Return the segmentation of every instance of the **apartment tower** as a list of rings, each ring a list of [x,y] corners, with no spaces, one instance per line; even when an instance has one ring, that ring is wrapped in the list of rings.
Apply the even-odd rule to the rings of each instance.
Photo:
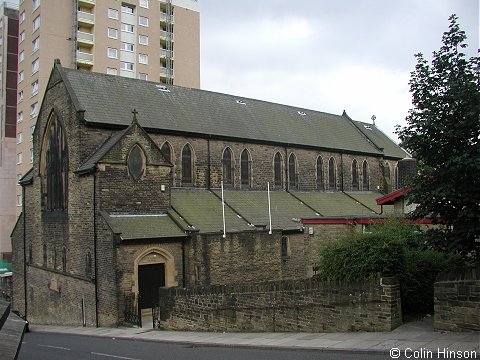
[[[16,176],[20,177],[32,167],[32,136],[45,89],[55,58],[59,58],[63,66],[85,70],[195,88],[200,88],[200,62],[199,5],[198,0],[20,0],[19,14],[17,116],[17,125]],[[21,211],[21,187],[17,185],[17,216]]]
[[[18,3],[0,1],[0,115],[0,259],[10,260],[11,249],[10,235],[16,220],[15,200],[16,184],[17,180],[15,174],[16,140],[17,89],[17,75],[18,25]]]

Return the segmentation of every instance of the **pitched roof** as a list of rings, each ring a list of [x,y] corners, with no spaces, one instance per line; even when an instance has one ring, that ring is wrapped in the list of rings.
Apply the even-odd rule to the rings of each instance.
[[[378,214],[372,209],[371,209],[362,203],[341,192],[294,192],[293,194],[301,200],[316,210],[322,217],[362,215],[363,216],[375,216]]]
[[[201,136],[210,135],[216,137],[247,139],[253,141],[268,142],[326,149],[336,149],[348,152],[382,155],[382,151],[363,135],[348,116],[343,116],[224,94],[201,90],[168,85],[168,87],[151,82],[123,77],[68,69],[56,64],[71,94],[80,110],[85,110],[84,117],[87,123],[99,125],[129,126],[131,120],[130,113],[133,108],[138,109],[141,125],[148,130],[180,132]],[[392,143],[385,147],[385,155],[401,157],[397,151],[398,146],[385,136],[385,141]]]
[[[33,167],[19,180],[19,184],[23,186],[26,185],[32,184],[33,182]]]
[[[171,190],[171,201],[172,207],[182,218],[187,223],[193,225],[193,229],[197,230],[201,233],[223,233],[222,205],[221,200],[210,191],[201,189],[182,189],[176,188]],[[225,209],[226,232],[235,232],[252,230],[255,228],[249,225],[246,220],[238,216],[230,207],[226,206]]]
[[[289,230],[302,229],[300,222],[301,217],[314,217],[319,215],[316,212],[290,194],[284,191],[272,191],[270,194],[271,201],[272,228],[275,229]],[[263,226],[268,228],[269,224],[268,199],[268,195],[267,191],[224,191],[224,196],[225,202],[237,210],[240,215],[256,226]],[[216,195],[221,197],[221,190],[215,190]]]
[[[92,153],[90,157],[85,160],[85,161],[75,172],[80,174],[90,172],[95,166],[108,152],[123,136],[127,132],[128,128],[121,131],[114,133],[108,138]]]
[[[383,149],[383,151],[386,157],[402,158],[411,157],[408,153],[395,143],[384,133],[377,127],[375,125],[363,122],[357,121],[352,121],[362,133],[379,148]]]
[[[122,240],[147,239],[162,238],[185,237],[186,235],[167,214],[145,215],[122,215],[108,214],[102,212],[102,215],[107,222],[114,233],[120,234]]]

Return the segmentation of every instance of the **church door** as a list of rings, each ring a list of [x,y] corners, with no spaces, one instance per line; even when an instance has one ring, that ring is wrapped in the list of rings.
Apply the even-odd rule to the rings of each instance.
[[[138,268],[139,294],[139,305],[140,309],[151,308],[154,304],[158,304],[159,293],[158,288],[165,286],[165,264],[159,264],[139,265]]]

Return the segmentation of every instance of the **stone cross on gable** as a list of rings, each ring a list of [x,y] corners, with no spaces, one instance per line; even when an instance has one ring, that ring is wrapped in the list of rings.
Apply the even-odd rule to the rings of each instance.
[[[132,110],[133,117],[133,121],[137,122],[135,121],[137,121],[137,116],[135,116],[139,113],[138,112],[135,108]]]

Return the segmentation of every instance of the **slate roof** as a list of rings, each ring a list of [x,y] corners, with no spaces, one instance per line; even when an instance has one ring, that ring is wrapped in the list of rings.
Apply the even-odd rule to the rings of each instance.
[[[75,172],[81,174],[86,173],[95,168],[95,166],[103,157],[123,136],[128,129],[129,128],[119,131],[113,134],[96,149],[92,154]]]
[[[24,185],[32,184],[33,182],[33,167],[19,180],[19,184],[23,186]]]
[[[376,192],[347,192],[347,194],[361,203],[374,210],[379,214],[380,214],[382,210],[377,201],[378,198],[383,196],[383,194]],[[394,209],[393,205],[383,205],[383,211],[382,215],[394,215]]]
[[[163,238],[184,237],[187,235],[178,227],[168,214],[144,215],[119,215],[103,213],[101,214],[107,222],[114,233],[120,234],[122,240],[147,239]]]
[[[146,130],[180,132],[200,136],[210,135],[216,137],[243,139],[254,141],[277,143],[326,149],[337,149],[342,151],[377,155],[383,155],[378,147],[385,147],[385,155],[402,158],[397,145],[387,138],[381,139],[392,144],[376,146],[370,142],[349,117],[304,109],[257,100],[196,89],[168,85],[168,91],[163,91],[157,83],[123,77],[68,69],[56,64],[79,109],[85,111],[84,116],[87,123],[98,125],[128,126],[131,121],[131,112],[134,107],[138,110],[139,122]],[[300,116],[299,111],[305,114]]]
[[[302,229],[302,225],[299,220],[303,217],[314,217],[319,215],[316,212],[288,193],[284,191],[272,191],[270,194],[271,201],[272,229],[278,229],[289,230]],[[226,203],[230,205],[240,213],[243,217],[256,226],[263,226],[268,229],[269,225],[268,198],[268,191],[224,191],[224,198]],[[221,190],[215,190],[216,194],[221,198]]]
[[[369,208],[362,203],[350,197],[346,194],[341,192],[293,192],[293,194],[318,212],[322,217],[341,216],[376,216],[377,214],[374,210]],[[374,207],[380,209],[377,205]]]
[[[201,233],[223,233],[222,205],[221,200],[210,191],[201,189],[184,189],[176,188],[171,190],[171,200],[172,208],[189,224],[193,225],[195,230],[197,230]],[[249,225],[246,220],[238,216],[230,207],[226,206],[225,209],[226,232],[235,232],[252,230],[255,228]]]
[[[384,151],[386,157],[402,158],[411,157],[408,153],[396,144],[384,133],[380,129],[375,126],[371,124],[358,121],[354,121],[354,123],[361,132],[371,141],[380,148],[383,148],[383,153]]]

